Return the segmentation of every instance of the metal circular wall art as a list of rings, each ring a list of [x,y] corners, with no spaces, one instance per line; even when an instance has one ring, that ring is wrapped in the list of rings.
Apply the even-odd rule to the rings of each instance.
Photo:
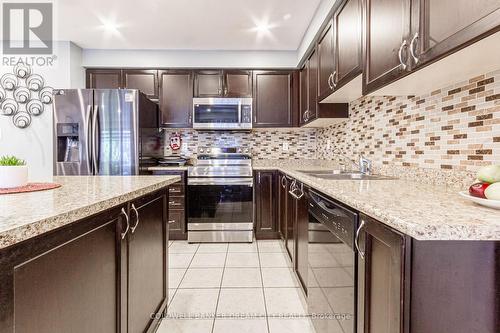
[[[0,115],[11,116],[15,126],[19,128],[26,128],[31,124],[32,116],[37,116],[41,115],[47,106],[53,103],[53,88],[45,86],[44,80],[40,75],[32,73],[31,67],[22,63],[18,63],[14,68],[13,73],[7,73],[1,76],[0,81]]]

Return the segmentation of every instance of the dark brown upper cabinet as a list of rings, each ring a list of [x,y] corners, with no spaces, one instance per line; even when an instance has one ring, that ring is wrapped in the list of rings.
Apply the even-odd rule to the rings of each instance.
[[[332,18],[321,34],[317,44],[318,60],[318,100],[320,101],[331,94],[334,88],[332,81],[333,75],[335,71],[334,44],[334,26]]]
[[[500,2],[496,0],[470,1],[465,0],[412,0],[412,36],[409,42],[410,59],[413,68],[428,64],[462,47],[470,44],[500,29]]]
[[[314,49],[312,53],[309,57],[300,72],[300,104],[299,125],[302,125],[306,123],[311,119],[315,119],[317,115],[318,83],[318,58],[317,53]]]
[[[122,71],[121,69],[86,69],[86,88],[91,89],[116,89],[123,88]]]
[[[278,221],[276,208],[277,202],[277,187],[276,189],[277,182],[276,171],[272,170],[268,171],[262,170],[264,171],[256,171],[255,176],[255,235],[257,239],[274,239],[279,238]]]
[[[365,5],[365,42],[363,62],[364,62],[363,79],[363,93],[366,94],[399,78],[407,74],[408,66],[408,51],[411,23],[411,0],[366,0]]]
[[[195,88],[194,97],[219,97],[223,95],[223,76],[221,70],[201,70],[195,72]]]
[[[127,89],[137,89],[144,93],[148,98],[157,100],[159,97],[158,72],[157,70],[141,69],[125,69],[122,71],[123,83],[123,87]]]
[[[344,0],[334,15],[334,49],[336,66],[333,76],[331,80],[335,90],[337,90],[356,77],[362,72],[362,55],[361,51],[362,47],[362,19],[361,0]]]
[[[186,70],[159,70],[160,90],[160,98],[159,102],[161,119],[160,123],[162,127],[183,128],[188,128],[192,127],[193,77],[192,71]]]
[[[195,76],[195,91],[194,93],[195,97],[252,97],[252,71],[233,69],[235,70],[206,70],[196,71]]]
[[[257,128],[260,127],[293,127],[298,125],[298,107],[299,92],[298,71],[290,70],[282,70],[276,71],[270,70],[268,71],[254,71],[253,78],[253,96],[254,100],[253,117],[253,126]]]
[[[247,70],[224,70],[223,74],[224,86],[224,96],[229,97],[252,97],[252,72]]]

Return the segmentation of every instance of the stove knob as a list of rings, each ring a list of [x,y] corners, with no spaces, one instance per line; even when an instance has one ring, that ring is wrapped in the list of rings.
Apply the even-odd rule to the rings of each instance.
[[[247,148],[245,148],[244,153],[248,153],[247,154],[249,153],[249,149]]]
[[[203,153],[204,151],[204,149],[199,149],[199,153]]]

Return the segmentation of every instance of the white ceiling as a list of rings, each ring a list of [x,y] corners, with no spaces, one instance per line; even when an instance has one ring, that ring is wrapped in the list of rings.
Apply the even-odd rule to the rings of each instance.
[[[321,0],[141,0],[60,0],[55,2],[56,32],[56,40],[69,40],[86,49],[160,49],[183,50],[297,50]],[[261,22],[271,27],[267,33],[258,32],[255,28]],[[106,24],[118,27],[114,30],[103,28]],[[288,13],[289,19],[284,18]]]

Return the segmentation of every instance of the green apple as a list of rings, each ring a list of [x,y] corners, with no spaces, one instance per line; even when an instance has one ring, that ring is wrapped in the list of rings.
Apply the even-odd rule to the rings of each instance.
[[[483,167],[478,171],[477,177],[481,182],[492,183],[500,182],[500,165],[491,165]]]
[[[495,200],[499,200],[500,202],[500,183],[495,183],[490,185],[486,188],[486,189],[484,193],[487,199]]]

